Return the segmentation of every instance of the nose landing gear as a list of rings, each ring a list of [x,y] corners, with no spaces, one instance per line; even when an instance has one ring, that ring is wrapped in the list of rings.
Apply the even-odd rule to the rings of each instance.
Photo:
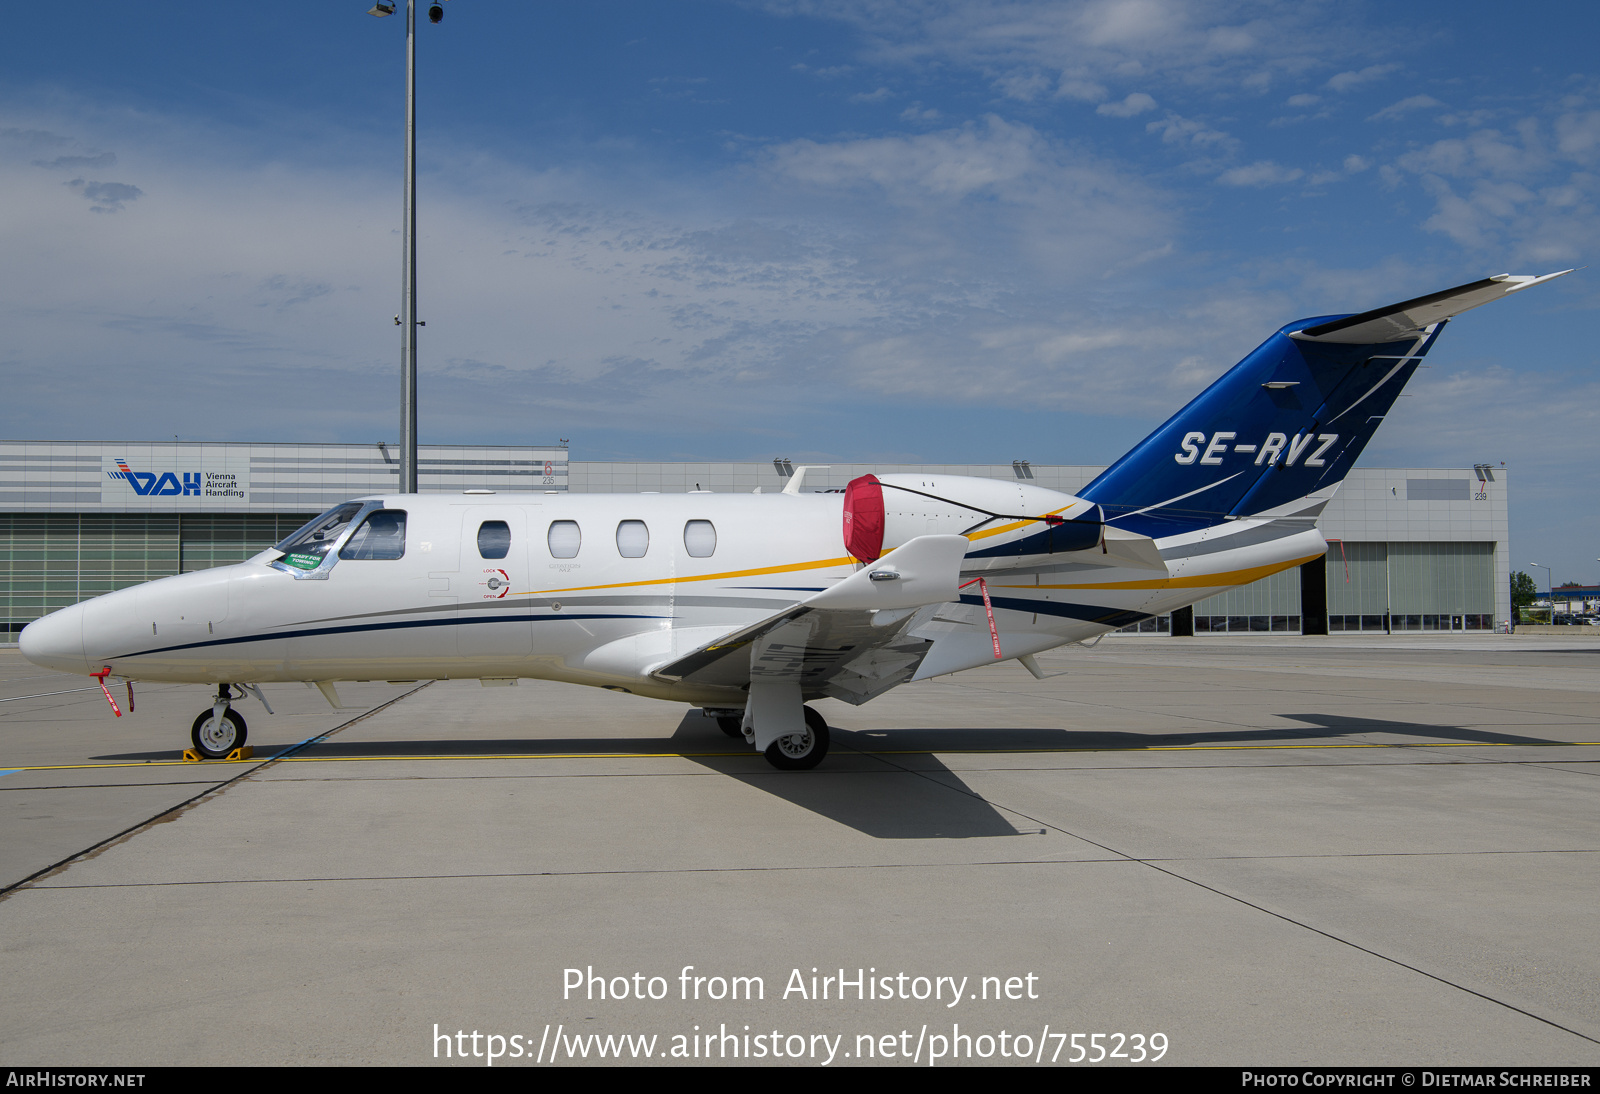
[[[195,750],[205,759],[222,759],[247,741],[247,726],[243,717],[230,706],[232,700],[243,696],[233,696],[231,684],[219,684],[216,701],[210,709],[201,712],[193,723],[191,737]]]

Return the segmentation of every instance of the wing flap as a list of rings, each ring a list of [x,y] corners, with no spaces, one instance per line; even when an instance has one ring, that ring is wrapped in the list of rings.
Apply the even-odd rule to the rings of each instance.
[[[799,678],[808,694],[834,694],[831,684],[838,677],[837,698],[860,703],[912,675],[931,642],[904,637],[925,609],[959,599],[960,566],[969,542],[963,535],[920,536],[807,600],[705,645],[653,670],[650,675],[668,681],[739,687],[748,685],[753,669],[752,656],[760,661],[759,672]]]

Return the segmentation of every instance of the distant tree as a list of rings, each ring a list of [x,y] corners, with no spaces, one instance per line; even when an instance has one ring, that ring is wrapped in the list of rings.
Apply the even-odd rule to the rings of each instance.
[[[1537,598],[1537,590],[1534,580],[1526,573],[1522,571],[1516,571],[1511,574],[1510,583],[1510,594],[1513,607],[1519,608],[1531,605]]]

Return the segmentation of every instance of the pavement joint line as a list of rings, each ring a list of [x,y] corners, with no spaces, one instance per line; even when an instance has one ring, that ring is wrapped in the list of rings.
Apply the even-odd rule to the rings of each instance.
[[[320,734],[315,735],[268,758],[227,779],[211,785],[199,793],[88,847],[80,850],[11,884],[0,888],[0,902],[37,879],[47,877],[84,857],[103,849],[170,815],[186,810],[190,806],[303,747],[327,737],[378,713],[429,686],[434,681],[427,681]],[[113,765],[118,766],[146,766],[142,765]]]
[[[1195,879],[1186,877],[1153,861],[1142,863],[1152,869],[1268,915],[1412,972],[1573,1035],[1594,1044],[1600,1045],[1600,1040],[1528,1010],[1451,980],[1312,925],[1281,912],[1277,912]]]
[[[40,693],[20,696],[0,698],[0,702],[8,702],[36,698],[72,694],[99,690],[97,686],[88,688],[81,688],[49,693]]]
[[[198,770],[226,764],[321,763],[389,761],[513,760],[749,757],[752,752],[690,752],[686,751],[450,754],[366,756],[297,756],[292,753],[315,744],[356,720],[302,741],[265,760],[207,761],[200,764],[178,760],[143,761],[137,762],[30,766],[0,771],[0,775],[26,771],[73,770],[123,768],[193,767]],[[996,755],[1303,750],[1332,749],[1390,749],[1528,747],[1600,747],[1600,741],[1516,741],[1508,742],[1422,742],[1164,746],[977,749],[933,748],[889,750],[848,750],[861,756],[935,755]],[[361,718],[384,708],[378,706]],[[1494,761],[1530,763],[1544,761]]]
[[[1163,866],[1160,860],[1139,858],[1050,822],[994,801],[968,787],[956,776],[957,786],[935,777],[937,773],[917,771],[918,775],[937,785],[984,803],[992,809],[1004,811],[1042,825],[1046,828],[1201,889],[1389,963],[1578,1037],[1600,1046],[1600,1040],[1528,1010],[1370,948],[1282,912],[1276,911]],[[882,761],[891,766],[901,767],[889,761]],[[1308,747],[1304,746],[1274,746],[1279,747]]]
[[[1145,857],[1132,858],[1113,852],[1110,858],[1049,858],[953,862],[825,864],[789,866],[647,867],[634,869],[514,871],[488,873],[282,877],[278,878],[221,878],[174,881],[113,882],[84,884],[41,884],[30,887],[36,890],[79,890],[240,885],[513,879],[518,878],[607,876],[667,876],[688,874],[810,872],[869,870],[911,870],[1021,866],[1142,865],[1159,868],[1159,863],[1193,863],[1420,857],[1424,858],[1487,855],[1567,854],[1600,853],[1600,849],[1553,849],[1537,850],[1440,851],[1436,852],[1368,852],[1332,855],[1292,855]],[[1174,879],[1207,886],[1173,874]],[[1372,954],[1389,962],[1383,954]],[[1036,833],[1022,832],[1015,835],[1032,835]],[[1330,935],[1334,941],[1346,942]]]

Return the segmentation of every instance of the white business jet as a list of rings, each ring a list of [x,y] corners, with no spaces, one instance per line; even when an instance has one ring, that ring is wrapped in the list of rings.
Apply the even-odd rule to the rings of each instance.
[[[219,759],[246,742],[246,723],[232,704],[269,681],[311,681],[337,706],[336,681],[476,678],[487,684],[531,678],[573,682],[698,706],[783,769],[813,768],[829,749],[828,725],[806,701],[828,696],[859,705],[901,684],[1014,657],[1039,676],[1034,654],[1165,613],[1324,555],[1318,516],[1450,317],[1560,275],[1498,276],[1362,314],[1311,318],[1285,326],[1075,496],[1016,482],[938,475],[864,475],[841,493],[802,493],[802,468],[781,494],[589,495],[520,494],[394,495],[351,500],[244,563],[162,579],[75,604],[30,624],[19,637],[23,655],[39,666],[108,679],[215,684],[216,700],[193,721],[191,741],[202,756]]]

